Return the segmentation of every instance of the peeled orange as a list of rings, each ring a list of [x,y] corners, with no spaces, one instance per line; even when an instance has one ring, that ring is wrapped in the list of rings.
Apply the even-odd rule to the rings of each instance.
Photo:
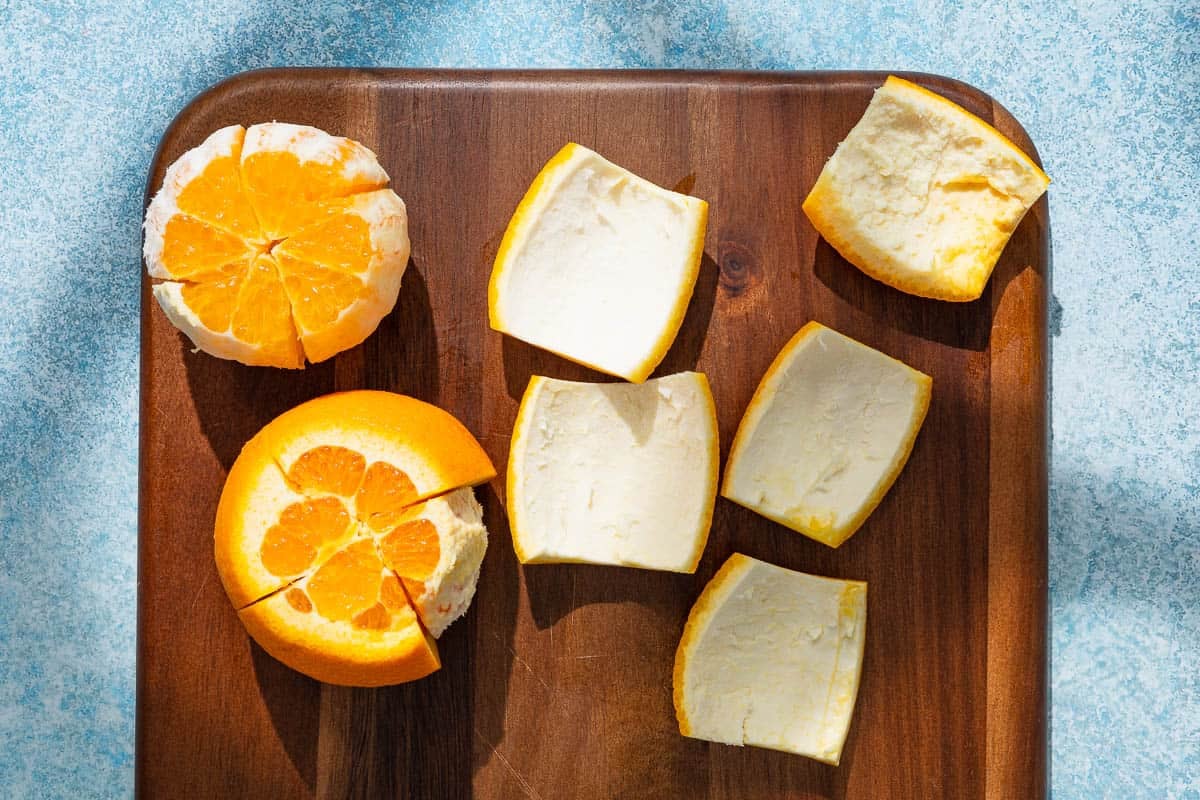
[[[152,291],[168,318],[201,349],[215,356],[253,365],[301,368],[306,360],[320,362],[365,340],[394,306],[409,254],[405,203],[387,186],[389,179],[371,151],[359,143],[304,126],[268,122],[250,127],[232,126],[218,130],[171,165],[146,214],[144,254],[150,276],[160,281]]]
[[[466,610],[473,596],[487,540],[481,510],[469,487],[495,477],[495,469],[473,436],[448,413],[421,401],[385,392],[355,391],[322,397],[292,409],[268,424],[245,446],[230,471],[218,505],[214,541],[217,566],[225,589],[249,632],[267,652],[292,667],[324,682],[348,685],[384,685],[423,677],[440,666],[434,638]]]

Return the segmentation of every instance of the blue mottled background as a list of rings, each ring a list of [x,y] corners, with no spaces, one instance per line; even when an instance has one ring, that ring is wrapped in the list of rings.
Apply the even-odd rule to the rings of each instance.
[[[1050,192],[1054,253],[1051,527],[1052,681],[1052,782],[1054,798],[1200,798],[1200,125],[1200,3],[1158,2],[1009,3],[1001,14],[990,2],[715,2],[349,2],[28,2],[0,0],[0,454],[0,795],[7,797],[123,797],[132,792],[134,689],[139,222],[144,178],[157,141],[174,114],[199,90],[237,71],[273,65],[534,66],[908,69],[946,74],[977,85],[1000,99],[1026,125],[1055,181]]]

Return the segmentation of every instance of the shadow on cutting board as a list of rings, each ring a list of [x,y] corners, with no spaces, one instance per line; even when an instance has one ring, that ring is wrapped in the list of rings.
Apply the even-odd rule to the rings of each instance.
[[[634,603],[667,615],[677,612],[683,588],[693,583],[693,576],[641,569],[568,563],[564,564],[534,564],[524,566],[525,588],[534,620],[539,630],[551,627],[578,608],[596,603]]]
[[[336,356],[336,390],[367,389],[389,391],[407,395],[438,405],[441,393],[438,338],[424,267],[416,256],[409,259],[395,308],[382,320],[377,328],[363,343]]]
[[[183,332],[178,333],[190,392],[202,432],[224,470],[228,471],[245,443],[274,418],[301,403],[332,392],[359,389],[376,389],[398,392],[437,403],[439,386],[437,339],[427,286],[416,261],[411,261],[405,274],[395,309],[382,320],[375,332],[359,345],[327,361],[298,370],[248,366],[197,352]]]
[[[988,350],[993,321],[993,293],[1003,293],[1010,282],[1026,269],[1033,268],[1039,271],[1043,258],[1038,249],[1043,236],[1041,215],[1031,210],[1023,220],[1003,251],[982,296],[977,300],[965,303],[948,302],[909,295],[875,280],[844,259],[821,237],[817,238],[813,256],[814,272],[819,281],[845,302],[874,319],[882,320],[893,327],[913,336],[952,347],[980,352]]]
[[[307,400],[332,391],[334,382],[334,363],[330,361],[300,370],[286,370],[268,367],[251,367],[232,361],[220,359],[203,352],[195,352],[190,340],[181,332],[178,333],[190,393],[201,431],[224,470],[228,472],[246,442],[279,414]]]
[[[703,253],[694,289],[682,323],[674,342],[652,376],[657,377],[696,369],[705,343],[713,310],[720,277],[720,268],[710,255]]]

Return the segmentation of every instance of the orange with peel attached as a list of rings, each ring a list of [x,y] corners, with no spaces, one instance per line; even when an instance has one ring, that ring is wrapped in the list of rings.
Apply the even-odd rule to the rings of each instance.
[[[306,360],[319,363],[365,340],[394,307],[409,254],[405,203],[387,186],[389,179],[372,152],[359,143],[304,126],[268,122],[248,128],[232,126],[217,131],[172,164],[146,212],[144,255],[156,299],[170,320],[201,349],[213,355],[252,365],[301,368]]]
[[[495,477],[494,467],[473,436],[447,412],[409,397],[374,390],[332,394],[303,404],[277,417],[248,442],[231,468],[218,507],[214,538],[217,567],[225,589],[251,636],[269,653],[290,666],[321,681],[345,685],[376,686],[417,679],[440,666],[434,639],[470,605],[487,541],[480,508],[470,487]]]

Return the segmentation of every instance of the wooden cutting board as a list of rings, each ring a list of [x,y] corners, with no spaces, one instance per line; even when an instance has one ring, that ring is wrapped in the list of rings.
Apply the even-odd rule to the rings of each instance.
[[[822,165],[861,114],[884,73],[510,72],[292,70],[242,74],[207,91],[182,111],[164,138],[148,180],[154,192],[168,164],[222,125],[275,120],[305,123],[361,140],[376,151],[409,209],[413,254],[396,309],[364,345],[300,373],[243,366],[191,351],[143,286],[137,746],[136,785],[144,798],[591,798],[620,799],[928,798],[1023,800],[1044,796],[1046,779],[1046,287],[1049,257],[1047,203],[1039,201],[1012,238],[982,299],[961,306],[907,296],[866,278],[819,239],[799,208]],[[450,410],[478,436],[503,474],[518,401],[531,374],[598,381],[594,373],[488,329],[485,289],[495,251],[510,215],[540,166],[567,140],[579,142],[658,184],[695,194],[711,203],[705,258],[681,334],[657,374],[696,369],[708,373],[719,413],[722,456],[762,372],[802,324],[815,318],[933,376],[933,403],[907,467],[878,509],[848,543],[835,551],[719,499],[704,560],[694,576],[572,565],[519,566],[505,519],[502,478],[478,490],[492,537],[473,609],[442,637],[443,670],[411,685],[375,690],[323,686],[279,664],[249,640],[221,588],[212,558],[211,527],[223,480],[241,445],[279,412],[335,389],[375,388],[410,394]],[[671,664],[688,609],[718,566],[734,551],[811,573],[870,581],[863,683],[841,766],[831,767],[794,755],[687,740],[678,735],[671,702]],[[1034,147],[1014,119],[987,95],[953,80],[909,75],[994,124],[1032,156]]]

